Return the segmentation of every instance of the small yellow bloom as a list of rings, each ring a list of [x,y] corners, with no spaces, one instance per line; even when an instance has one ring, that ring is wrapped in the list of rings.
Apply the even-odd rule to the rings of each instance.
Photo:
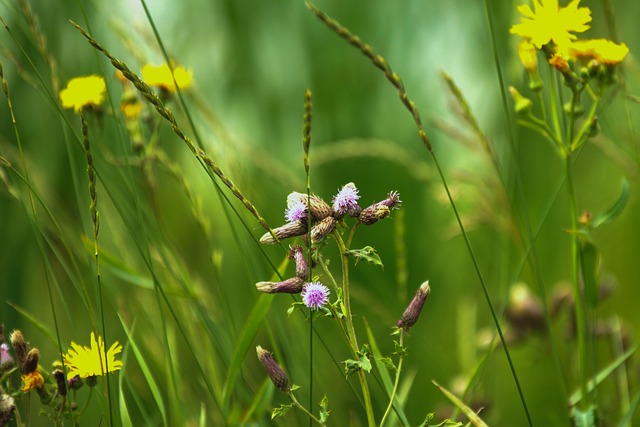
[[[577,37],[570,32],[584,32],[590,27],[586,24],[591,21],[591,10],[586,7],[578,7],[579,0],[572,0],[567,7],[559,7],[558,0],[533,0],[534,10],[528,5],[521,5],[516,8],[523,16],[520,24],[513,25],[510,29],[510,33],[519,35],[528,40],[539,49],[544,45],[550,42],[554,42],[559,51],[564,51],[569,43]]]
[[[121,110],[127,120],[133,120],[137,119],[142,111],[143,106],[141,102],[135,98],[129,99],[124,99],[121,103]]]
[[[591,40],[577,40],[570,44],[568,50],[570,56],[575,59],[594,59],[603,64],[614,65],[621,62],[625,57],[629,51],[628,47],[623,42],[621,45],[605,39],[595,39]]]
[[[40,390],[44,385],[44,379],[37,369],[32,372],[28,374],[22,374],[21,378],[24,385],[21,389],[22,392],[26,392],[30,390],[35,388]]]
[[[122,351],[122,347],[117,341],[113,343],[106,353],[107,359],[105,361],[105,345],[103,339],[99,336],[97,342],[93,331],[91,334],[91,347],[81,346],[72,341],[70,350],[64,356],[65,365],[69,368],[68,379],[78,376],[85,378],[105,374],[105,368],[108,368],[109,373],[120,370],[122,366],[122,361],[115,359],[115,355]]]
[[[142,69],[142,75],[143,79],[148,85],[162,88],[171,92],[175,92],[174,77],[179,89],[185,89],[190,87],[193,83],[192,71],[180,66],[173,67],[173,78],[172,76],[170,67],[166,64],[158,66],[147,64]]]
[[[91,76],[73,78],[68,83],[66,88],[60,91],[59,95],[63,108],[73,108],[75,113],[79,113],[84,107],[91,105],[98,106],[104,101],[106,86],[104,79],[96,75],[89,75]]]
[[[534,45],[527,40],[523,40],[518,46],[518,56],[525,69],[530,72],[537,69],[537,52]]]

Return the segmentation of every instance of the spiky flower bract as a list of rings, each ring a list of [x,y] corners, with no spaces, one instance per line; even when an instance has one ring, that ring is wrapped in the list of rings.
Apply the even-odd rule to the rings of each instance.
[[[591,21],[591,10],[586,7],[579,7],[580,0],[573,0],[565,7],[560,7],[557,0],[533,0],[534,10],[528,5],[517,6],[517,10],[523,15],[520,24],[513,25],[510,29],[510,33],[519,35],[528,40],[539,49],[551,42],[555,44],[558,50],[563,52],[571,42],[577,38],[572,32],[585,32],[590,26],[586,24]]]
[[[99,336],[97,342],[93,331],[91,334],[91,347],[79,345],[74,342],[71,343],[71,348],[64,356],[65,365],[70,369],[66,378],[70,379],[76,376],[84,378],[101,375],[105,375],[107,369],[109,373],[122,369],[122,361],[115,359],[115,355],[122,351],[122,347],[116,340],[106,352],[107,359],[105,359],[105,345],[103,339]]]
[[[104,78],[96,75],[91,75],[84,77],[78,77],[71,79],[68,83],[66,88],[60,91],[59,95],[63,108],[73,108],[75,113],[79,113],[83,108],[91,106],[100,106],[104,100],[106,88],[106,84]]]
[[[303,302],[309,309],[314,310],[321,308],[326,305],[329,299],[330,292],[328,288],[319,282],[311,282],[306,285],[302,291],[301,295]]]

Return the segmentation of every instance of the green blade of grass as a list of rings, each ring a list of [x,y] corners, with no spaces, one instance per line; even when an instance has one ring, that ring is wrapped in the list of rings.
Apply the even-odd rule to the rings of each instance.
[[[488,427],[486,423],[470,408],[452,393],[445,388],[440,385],[435,381],[432,381],[434,385],[439,388],[442,393],[457,407],[461,410],[473,425],[477,427]]]

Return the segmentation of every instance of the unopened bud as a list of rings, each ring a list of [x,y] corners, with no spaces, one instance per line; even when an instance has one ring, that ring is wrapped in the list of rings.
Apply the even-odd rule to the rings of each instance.
[[[291,237],[302,235],[307,232],[307,226],[305,221],[300,220],[298,221],[290,222],[282,226],[272,230],[274,235],[276,236],[278,240],[282,240]],[[276,240],[271,233],[267,232],[260,238],[260,243],[265,244],[275,244]]]
[[[296,269],[296,276],[304,280],[308,280],[310,272],[308,264],[303,252],[303,248],[299,245],[295,245],[290,248],[289,257],[295,261]]]
[[[325,218],[319,222],[314,225],[311,230],[311,242],[316,243],[323,239],[333,231],[336,225],[336,219],[330,216]]]
[[[416,294],[404,312],[400,321],[398,321],[397,326],[404,329],[406,331],[416,323],[426,300],[430,293],[429,281],[425,281],[419,288],[416,293]]]
[[[304,280],[301,278],[296,276],[280,282],[260,282],[256,283],[256,287],[260,292],[267,293],[285,293],[294,294],[299,293],[303,290]]]
[[[17,364],[20,368],[24,374],[23,367],[26,360],[28,351],[28,344],[25,340],[20,330],[15,330],[11,333],[10,340],[16,354]]]
[[[506,312],[506,317],[509,322],[516,330],[517,334],[521,336],[530,331],[539,331],[544,330],[545,326],[544,313],[540,300],[533,295],[527,286],[523,283],[517,283],[512,288],[509,297],[509,301]]]
[[[276,387],[281,390],[288,393],[291,389],[288,384],[288,376],[277,363],[274,359],[272,354],[268,351],[257,345],[256,349],[258,358],[264,367],[271,380]]]
[[[14,361],[12,357],[9,352],[8,346],[5,342],[0,345],[0,375],[10,369],[14,366]]]
[[[66,396],[67,394],[67,383],[63,371],[59,369],[56,369],[53,373],[57,386],[57,394],[61,396]]]
[[[375,223],[381,219],[388,217],[390,214],[390,208],[384,205],[380,205],[376,204],[368,207],[362,210],[359,216],[360,222],[366,225],[370,225]]]
[[[22,367],[22,374],[29,374],[37,370],[38,365],[39,361],[39,356],[40,356],[38,348],[32,348],[28,353],[25,361]]]
[[[525,115],[531,112],[533,105],[532,101],[520,94],[520,92],[515,88],[511,86],[509,89],[511,95],[515,103],[515,110],[517,114]]]

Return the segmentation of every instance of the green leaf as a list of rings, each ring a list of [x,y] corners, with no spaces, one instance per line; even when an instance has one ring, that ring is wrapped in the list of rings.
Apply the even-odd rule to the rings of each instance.
[[[355,257],[355,264],[357,265],[360,260],[365,260],[369,263],[374,265],[379,266],[384,270],[384,266],[379,256],[374,248],[370,246],[365,246],[364,248],[360,249],[347,250],[344,254]]]
[[[585,239],[581,239],[580,246],[580,251],[581,267],[587,304],[593,309],[597,307],[599,297],[597,277],[599,262],[599,251],[592,241]]]
[[[610,364],[600,371],[596,376],[594,382],[594,379],[589,380],[587,387],[589,392],[593,390],[596,386],[606,379],[612,372],[626,361],[634,352],[638,350],[639,346],[636,345],[620,356]],[[577,405],[583,398],[581,389],[572,394],[569,399],[569,405],[573,407]]]
[[[358,360],[348,359],[343,362],[345,365],[345,374],[347,377],[357,372],[361,369],[367,372],[370,372],[372,368],[371,362],[369,358],[370,354],[371,354],[367,345],[365,344],[361,350],[357,351]]]
[[[274,409],[272,413],[271,419],[273,419],[277,417],[281,417],[287,414],[289,411],[293,406],[293,404],[283,405],[285,404],[283,404],[279,407]]]
[[[591,224],[591,228],[595,228],[601,225],[610,223],[612,221],[623,211],[627,203],[629,196],[629,185],[628,181],[624,178],[622,185],[621,193],[618,198],[612,206],[606,211],[602,213],[597,215],[592,219]]]
[[[326,395],[325,394],[322,400],[321,399],[320,405],[321,409],[319,418],[322,423],[326,423],[327,420],[329,416],[330,412],[328,409],[328,399]]]
[[[633,415],[640,401],[640,394],[637,394],[634,398],[627,413],[625,415],[620,421],[617,426],[618,427],[625,427],[629,426]]]
[[[465,404],[457,397],[452,393],[434,381],[432,381],[454,405],[460,409],[474,426],[479,427],[488,427],[486,423],[469,407]]]
[[[580,410],[576,407],[572,408],[571,414],[571,418],[572,418],[576,427],[596,427],[595,407],[591,406],[585,411]]]

